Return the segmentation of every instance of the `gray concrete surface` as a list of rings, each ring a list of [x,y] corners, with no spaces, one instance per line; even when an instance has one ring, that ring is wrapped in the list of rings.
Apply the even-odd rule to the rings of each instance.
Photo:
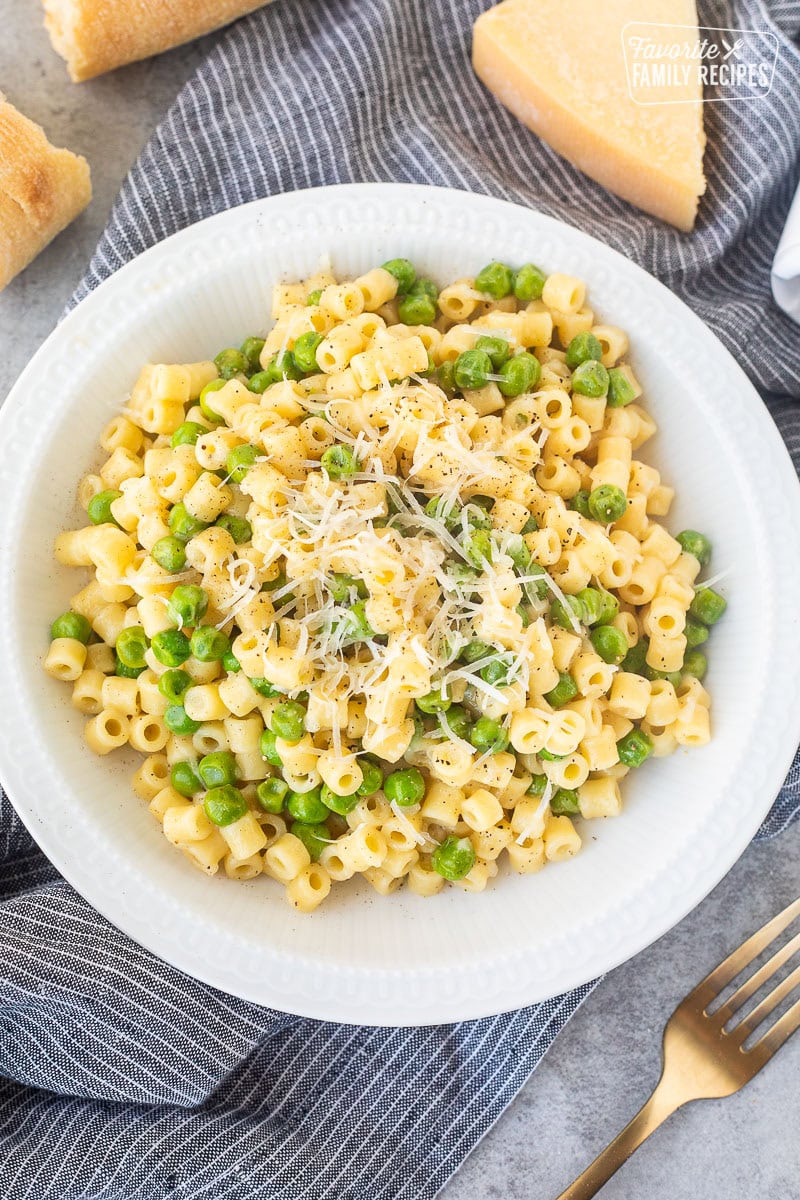
[[[548,1200],[557,1196],[641,1105],[658,1074],[661,1030],[674,1005],[713,964],[800,891],[800,830],[796,825],[771,842],[752,846],[706,901],[658,943],[607,977],[564,1031],[526,1087],[442,1193],[444,1200]],[[95,198],[88,212],[0,295],[0,397],[4,397],[22,367],[55,324],[98,239],[120,183],[162,113],[214,38],[86,84],[71,86],[41,27],[39,4],[1,0],[0,87],[16,105],[43,125],[54,142],[86,154],[92,166]],[[731,1099],[694,1104],[680,1112],[648,1142],[601,1193],[610,1200],[786,1200],[800,1200],[800,1034],[747,1088]]]

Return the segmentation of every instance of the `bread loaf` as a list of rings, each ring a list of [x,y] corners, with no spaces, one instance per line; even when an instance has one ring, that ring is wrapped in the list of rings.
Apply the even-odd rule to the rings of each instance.
[[[52,147],[41,127],[21,114],[0,93],[0,290],[87,206],[91,198],[90,170],[85,159],[67,150]]]
[[[267,0],[44,0],[45,24],[55,51],[65,59],[72,79],[82,81],[129,63],[158,54],[221,27],[262,6]]]

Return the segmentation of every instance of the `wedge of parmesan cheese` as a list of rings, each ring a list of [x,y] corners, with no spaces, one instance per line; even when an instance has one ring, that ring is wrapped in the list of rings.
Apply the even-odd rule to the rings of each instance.
[[[693,0],[524,0],[506,0],[482,14],[474,27],[473,62],[478,76],[510,111],[564,157],[597,182],[638,207],[686,231],[692,230],[705,182],[701,165],[705,146],[697,16]],[[668,74],[647,73],[651,63],[673,63]],[[663,86],[648,86],[660,78]]]

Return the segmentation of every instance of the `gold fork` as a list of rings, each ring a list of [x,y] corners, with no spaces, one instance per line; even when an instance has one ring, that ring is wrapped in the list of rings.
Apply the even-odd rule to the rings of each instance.
[[[800,1025],[800,998],[749,1048],[744,1045],[770,1013],[800,985],[800,964],[796,967],[742,1019],[725,1030],[738,1010],[800,949],[800,932],[796,933],[711,1013],[707,1010],[729,984],[767,948],[800,914],[800,896],[747,940],[711,972],[678,1006],[664,1030],[662,1074],[651,1097],[623,1130],[557,1200],[590,1200],[642,1143],[677,1109],[692,1100],[725,1097],[738,1091],[756,1075]]]

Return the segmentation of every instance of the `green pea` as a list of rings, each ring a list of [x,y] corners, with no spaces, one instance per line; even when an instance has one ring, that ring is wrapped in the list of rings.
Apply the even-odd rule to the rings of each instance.
[[[388,801],[396,803],[402,807],[409,807],[421,802],[424,797],[426,788],[424,778],[418,768],[412,767],[391,772],[385,779],[383,786],[384,793]]]
[[[190,640],[191,652],[195,659],[202,662],[211,662],[220,661],[230,648],[230,641],[227,635],[222,630],[218,630],[212,626],[201,626],[195,627]]]
[[[617,665],[622,662],[628,652],[628,643],[624,633],[613,625],[601,625],[590,631],[590,640],[597,654],[607,663]]]
[[[233,348],[226,348],[218,353],[214,361],[220,376],[224,381],[228,381],[238,374],[246,374],[249,365],[245,356],[240,350]]]
[[[332,842],[327,826],[322,823],[309,824],[296,821],[290,826],[290,832],[304,844],[312,861],[317,861],[325,847]]]
[[[149,643],[143,628],[139,626],[129,626],[121,630],[116,641],[116,653],[123,665],[130,668],[143,669],[146,665],[145,656]]]
[[[646,638],[642,638],[632,647],[631,647],[620,665],[622,671],[640,675],[644,675],[647,667],[646,660],[646,656],[650,641]]]
[[[470,563],[477,568],[482,569],[485,562],[491,563],[493,559],[493,544],[491,536],[487,530],[478,529],[470,533],[464,542],[464,550]]]
[[[241,344],[240,351],[246,362],[245,372],[249,374],[258,370],[260,365],[260,356],[264,348],[265,343],[265,339],[254,336],[250,336]]]
[[[170,732],[180,736],[188,735],[196,732],[200,727],[200,722],[189,717],[182,704],[174,704],[168,706],[164,714],[164,721]]]
[[[165,671],[160,677],[158,683],[158,691],[172,704],[181,704],[186,692],[192,685],[192,679],[185,671],[175,668]]]
[[[643,764],[653,751],[653,744],[648,735],[638,728],[633,728],[616,743],[620,762],[624,765],[630,767],[637,767]]]
[[[554,815],[575,815],[580,813],[578,792],[571,789],[561,788],[555,791],[550,801],[550,806],[551,810]]]
[[[591,518],[591,513],[589,507],[589,491],[585,489],[581,489],[569,500],[569,507],[581,515],[586,518]]]
[[[504,751],[508,745],[509,739],[507,732],[496,719],[481,716],[475,723],[470,731],[470,742],[481,753],[489,752],[494,754]]]
[[[704,566],[708,564],[711,558],[712,548],[710,540],[704,535],[694,530],[685,530],[678,534],[676,538],[683,551],[692,555]]]
[[[554,599],[550,606],[550,615],[551,621],[567,631],[575,632],[575,621],[582,623],[584,616],[584,607],[578,595],[565,595],[564,602],[559,599]]]
[[[547,785],[547,776],[543,774],[536,774],[532,776],[530,785],[528,786],[526,794],[538,797],[543,795]]]
[[[216,520],[216,526],[226,530],[231,536],[236,545],[247,543],[252,540],[252,527],[247,519],[230,514],[224,513]]]
[[[416,280],[416,272],[413,265],[407,258],[394,258],[382,264],[384,270],[394,276],[398,284],[398,294],[402,295],[410,291]]]
[[[323,784],[320,795],[323,803],[327,809],[341,816],[345,816],[354,810],[361,798],[358,791],[345,795],[336,794],[327,784]]]
[[[184,570],[186,563],[186,552],[184,542],[174,534],[159,538],[154,544],[151,550],[151,555],[155,562],[165,570],[173,574]]]
[[[275,687],[270,681],[264,678],[256,677],[249,677],[249,681],[254,690],[260,695],[266,698],[273,698],[281,694],[280,690]]]
[[[226,378],[218,378],[210,382],[203,387],[200,393],[199,400],[199,406],[204,417],[210,422],[218,425],[223,419],[219,413],[210,406],[209,397],[215,392],[220,390],[225,386]]]
[[[455,375],[455,360],[448,360],[438,365],[434,376],[434,380],[438,385],[448,396],[452,396],[456,390]]]
[[[492,363],[490,357],[485,351],[478,349],[473,349],[462,352],[455,361],[454,370],[454,379],[458,388],[462,390],[477,390],[485,386],[488,381],[488,376],[492,371]]]
[[[323,335],[313,331],[309,331],[298,337],[292,350],[297,367],[305,374],[311,374],[319,371],[319,365],[317,359],[317,349],[323,339]]]
[[[589,332],[580,332],[571,339],[566,350],[566,364],[571,370],[575,370],[581,364],[589,360],[600,360],[602,356],[602,347],[596,336]]]
[[[171,447],[174,449],[183,444],[195,445],[199,437],[208,432],[208,428],[196,422],[187,421],[181,424],[172,435],[171,440]]]
[[[278,705],[274,711],[270,720],[270,727],[274,733],[285,741],[293,743],[300,741],[305,730],[306,708],[297,701],[288,700]]]
[[[475,639],[466,644],[459,654],[460,660],[470,664],[479,660],[491,654],[495,653],[495,647],[481,640]]]
[[[424,696],[416,698],[415,703],[420,712],[428,715],[448,711],[452,703],[452,699],[449,687],[442,688],[438,686]]]
[[[510,294],[514,288],[515,281],[514,274],[509,266],[503,263],[493,261],[479,271],[474,280],[474,286],[476,290],[497,300],[502,299]]]
[[[170,619],[180,626],[196,626],[202,618],[208,608],[208,595],[202,587],[190,584],[186,585],[179,584],[173,591],[167,606],[167,612]]]
[[[123,663],[117,655],[115,661],[115,674],[120,677],[129,678],[137,678],[145,670],[145,666],[139,667],[130,667]]]
[[[514,277],[513,288],[516,298],[524,303],[540,299],[547,276],[541,269],[533,264],[529,263],[519,268]]]
[[[692,650],[686,654],[684,660],[682,668],[683,673],[697,678],[698,680],[702,680],[706,675],[708,664],[705,654],[698,650]]]
[[[535,516],[532,513],[527,519],[521,531],[522,536],[535,532],[539,530],[539,525]]]
[[[336,572],[331,575],[328,587],[331,594],[336,603],[345,603],[352,599],[353,592],[360,599],[366,599],[370,596],[366,585],[362,579],[358,579],[349,574]]]
[[[279,814],[283,809],[289,786],[284,779],[273,777],[260,782],[256,789],[256,796],[259,804],[264,811],[274,814]]]
[[[184,542],[188,541],[192,537],[207,527],[206,523],[192,516],[186,508],[182,501],[172,507],[168,520],[169,527],[175,537]]]
[[[609,378],[607,369],[598,360],[590,359],[581,363],[573,372],[571,381],[572,391],[577,394],[589,397],[599,397],[604,396],[608,393]]]
[[[339,624],[343,634],[341,644],[345,645],[367,640],[375,636],[375,632],[370,625],[366,615],[364,601],[359,600],[350,607]]]
[[[235,484],[240,484],[248,472],[249,468],[253,465],[262,452],[255,446],[248,444],[243,444],[232,448],[228,454],[226,461],[226,470],[229,477]]]
[[[262,394],[273,384],[278,381],[273,370],[269,369],[254,373],[249,379],[247,384],[248,390],[256,394]]]
[[[364,756],[360,761],[363,778],[357,790],[357,795],[366,797],[375,794],[383,785],[383,772],[378,761],[372,757]]]
[[[411,326],[430,325],[436,320],[436,301],[424,293],[409,293],[401,298],[398,304],[398,313],[401,323]]]
[[[721,595],[710,588],[702,587],[696,592],[689,611],[693,617],[707,626],[715,625],[727,609],[727,602]]]
[[[438,289],[436,284],[431,278],[421,277],[416,279],[409,290],[410,295],[420,296],[423,295],[435,303],[438,299]]]
[[[235,758],[232,752],[228,750],[213,751],[201,758],[198,767],[198,772],[205,788],[209,789],[235,783],[238,775],[238,770]]]
[[[497,382],[498,388],[502,395],[508,398],[512,398],[532,391],[537,385],[541,376],[541,365],[535,356],[526,352],[522,352],[509,359],[501,368],[498,373],[501,377]]]
[[[87,644],[92,632],[91,626],[86,617],[71,610],[68,610],[59,616],[52,624],[50,628],[50,637],[54,640],[60,638],[70,638]]]
[[[687,641],[687,648],[692,649],[703,644],[708,640],[709,635],[709,631],[706,626],[690,617],[686,621],[684,633]]]
[[[292,351],[286,350],[274,356],[267,369],[273,373],[275,383],[286,379],[296,381],[302,378],[303,374],[296,362]]]
[[[505,548],[505,551],[511,559],[517,572],[521,574],[527,574],[533,559],[530,551],[522,536],[517,533],[508,538]]]
[[[87,513],[90,520],[94,525],[109,523],[118,525],[111,511],[111,504],[123,495],[119,490],[108,489],[96,493],[88,503]]]
[[[492,366],[495,371],[499,370],[510,357],[510,347],[508,342],[501,337],[490,335],[482,335],[477,339],[474,349],[484,352],[489,356]]]
[[[571,675],[565,672],[559,672],[559,681],[551,691],[545,694],[545,698],[553,708],[559,708],[573,699],[578,695],[578,688]]]
[[[626,374],[622,369],[614,367],[608,370],[609,380],[607,398],[607,405],[612,408],[626,406],[634,400],[636,394],[633,386]]]
[[[170,784],[175,791],[188,798],[192,797],[203,789],[203,785],[193,763],[189,761],[181,761],[173,764],[170,773]]]
[[[601,626],[609,624],[615,619],[619,612],[619,602],[611,593],[604,589],[591,587],[586,587],[576,594],[582,608],[582,622],[588,626]]]
[[[204,799],[203,806],[208,819],[217,826],[227,826],[239,820],[246,815],[248,808],[246,799],[240,791],[229,783],[209,790]]]
[[[476,859],[475,851],[469,838],[463,837],[449,836],[436,848],[431,857],[431,864],[434,870],[448,880],[455,882],[465,877],[472,868]]]
[[[624,514],[627,508],[627,499],[621,488],[611,484],[603,484],[591,491],[589,498],[589,510],[592,517],[597,521],[604,524],[612,523],[620,519]]]
[[[311,291],[306,298],[306,306],[315,306],[319,304],[323,290],[318,288]]]
[[[241,664],[233,652],[229,650],[223,657],[222,662],[224,670],[228,673],[235,674],[241,671]]]
[[[330,812],[321,799],[321,788],[318,786],[306,792],[289,791],[286,801],[287,810],[294,820],[306,824],[315,824],[324,822]]]
[[[532,562],[525,573],[529,577],[523,586],[529,598],[532,594],[536,599],[541,600],[546,599],[551,593],[548,585],[546,581],[547,573],[538,563]],[[529,578],[533,576],[535,580],[541,580],[541,582],[534,582]]]
[[[265,729],[260,736],[260,752],[262,757],[273,766],[282,767],[282,760],[277,750],[276,743],[276,735],[269,729]]]
[[[352,449],[348,445],[337,444],[326,449],[321,456],[321,466],[331,479],[335,480],[346,479],[354,475],[359,468],[359,463]]]
[[[504,686],[508,684],[510,679],[510,664],[506,659],[496,658],[488,663],[480,669],[480,676],[486,682],[494,686]]]
[[[446,719],[447,725],[455,736],[464,740],[469,740],[469,735],[472,724],[470,716],[466,709],[461,704],[453,704],[447,711]]]
[[[154,655],[161,664],[170,667],[180,667],[191,655],[191,649],[188,637],[181,630],[167,630],[158,633],[152,638],[151,647]]]

